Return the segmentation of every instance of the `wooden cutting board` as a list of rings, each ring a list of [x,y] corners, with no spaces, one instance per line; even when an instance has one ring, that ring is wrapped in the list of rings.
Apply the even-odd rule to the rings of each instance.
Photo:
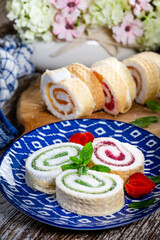
[[[40,83],[37,83],[32,85],[26,90],[22,93],[18,103],[17,110],[17,117],[19,124],[23,125],[25,129],[24,133],[26,133],[38,127],[55,122],[61,121],[61,119],[59,119],[54,116],[48,111],[42,98],[42,96],[40,90]],[[117,116],[112,116],[108,114],[103,111],[100,111],[96,112],[89,116],[84,117],[89,118],[108,119],[120,121],[128,123],[138,118],[148,116],[158,116],[160,120],[160,113],[154,113],[146,107],[135,103],[134,102],[131,108],[128,112],[124,114],[120,114]],[[145,128],[147,130],[160,137],[160,121],[157,123],[151,124],[149,127]],[[160,102],[160,98],[156,100]]]

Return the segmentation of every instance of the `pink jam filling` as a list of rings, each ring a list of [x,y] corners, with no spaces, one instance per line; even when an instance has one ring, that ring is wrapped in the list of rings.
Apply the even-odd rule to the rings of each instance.
[[[105,151],[106,156],[110,157],[108,158],[112,158],[112,159],[121,161],[125,159],[125,155],[124,154],[120,152],[119,156],[114,156],[113,153],[108,150]]]
[[[117,156],[114,155],[110,150],[106,149],[105,152],[106,156],[116,161],[123,161],[125,158],[125,156],[116,145],[115,143],[108,141],[104,141],[102,142],[101,142],[94,147],[94,151],[93,149],[95,155],[97,159],[104,163],[108,165],[123,167],[124,166],[129,166],[135,162],[135,159],[133,155],[131,153],[131,159],[128,163],[122,164],[124,163],[119,163],[119,162],[115,164],[105,160],[103,158],[99,157],[98,153],[98,149],[103,146],[107,146],[111,145],[115,147],[119,152],[119,155]]]
[[[108,94],[105,90],[104,92],[105,96],[106,97],[110,97],[110,102],[105,102],[105,108],[111,111],[112,110],[114,109],[115,105],[114,98],[109,88],[105,82],[103,84],[106,89],[108,90],[109,94],[109,96],[106,94]]]

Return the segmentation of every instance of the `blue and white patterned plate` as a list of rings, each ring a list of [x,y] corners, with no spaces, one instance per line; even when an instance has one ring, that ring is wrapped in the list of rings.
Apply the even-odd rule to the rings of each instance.
[[[87,217],[71,213],[61,208],[58,204],[55,197],[42,193],[38,191],[34,191],[28,187],[25,182],[25,161],[31,152],[32,153],[41,148],[54,143],[67,142],[72,134],[79,132],[84,132],[89,131],[96,137],[106,137],[111,136],[121,141],[130,143],[138,147],[145,154],[145,174],[148,176],[153,176],[160,175],[160,139],[154,135],[144,130],[129,124],[116,121],[97,119],[77,119],[79,120],[63,121],[41,127],[30,132],[20,138],[12,144],[2,157],[0,161],[0,188],[3,194],[9,202],[10,202],[18,209],[29,216],[39,221],[58,227],[70,229],[87,230],[91,230],[112,228],[124,225],[135,221],[142,218],[151,213],[160,207],[159,203],[160,197],[160,184],[157,184],[155,190],[141,200],[146,200],[155,197],[156,199],[155,203],[148,208],[140,209],[132,209],[127,206],[132,202],[138,201],[125,195],[125,204],[122,210],[115,214],[103,217]]]

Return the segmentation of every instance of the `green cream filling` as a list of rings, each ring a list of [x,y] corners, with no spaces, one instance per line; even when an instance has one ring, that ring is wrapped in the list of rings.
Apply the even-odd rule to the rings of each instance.
[[[65,186],[70,189],[74,191],[83,193],[92,194],[103,194],[108,192],[112,190],[116,187],[117,183],[116,184],[115,180],[110,177],[106,177],[105,175],[105,177],[111,180],[112,182],[112,186],[108,189],[104,191],[96,192],[90,192],[84,191],[77,189],[74,188],[70,186],[66,183],[66,178],[70,175],[74,175],[76,174],[77,176],[77,173],[69,173],[67,174],[62,177],[62,181]],[[99,188],[105,185],[105,182],[97,177],[89,173],[84,174],[87,175],[91,177],[99,182],[98,186],[96,186],[96,187],[91,184],[80,179],[75,179],[74,182],[87,187],[92,188]]]
[[[79,156],[81,151],[81,149],[79,147],[75,146],[69,146],[61,145],[63,146],[53,148],[45,151],[36,156],[32,161],[31,165],[33,169],[41,171],[50,171],[54,169],[56,167],[60,166],[69,162],[70,162],[69,155],[67,151],[67,147],[76,149],[77,153],[75,156]],[[49,167],[51,168],[49,169],[44,169],[40,167],[37,166],[37,162],[40,157],[45,155],[45,154],[54,150],[54,149],[58,149],[59,148],[65,148],[65,151],[52,156],[53,157],[48,158],[46,157],[43,161],[43,165]],[[60,158],[58,157],[62,157],[64,156],[68,156],[68,159],[67,159],[60,163],[56,163],[56,159]],[[49,160],[52,160],[55,159],[55,163],[50,164]]]

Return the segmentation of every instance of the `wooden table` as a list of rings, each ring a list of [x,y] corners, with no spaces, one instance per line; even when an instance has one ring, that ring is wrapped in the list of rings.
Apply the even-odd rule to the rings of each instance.
[[[39,222],[30,218],[19,211],[14,207],[5,199],[0,192],[0,239],[5,240],[21,240],[25,239],[30,240],[48,240],[46,239],[53,240],[92,240],[119,240],[117,239],[128,240],[134,239],[139,240],[139,239],[152,240],[158,240],[160,235],[160,210],[158,210],[146,217],[140,220],[128,225],[113,229],[105,230],[88,231],[84,231],[66,230],[53,227]],[[13,125],[17,128],[19,132],[19,136],[23,133],[24,129],[17,122],[16,113],[17,107],[17,103],[22,92],[26,89],[32,84],[38,82],[40,78],[40,73],[36,73],[29,76],[19,79],[19,86],[16,92],[10,101],[7,102],[3,108],[4,113]],[[6,0],[0,0],[0,37],[1,37],[13,31],[12,25],[8,21],[6,17],[6,13],[4,10]],[[0,156],[5,150],[4,148],[0,153]]]

